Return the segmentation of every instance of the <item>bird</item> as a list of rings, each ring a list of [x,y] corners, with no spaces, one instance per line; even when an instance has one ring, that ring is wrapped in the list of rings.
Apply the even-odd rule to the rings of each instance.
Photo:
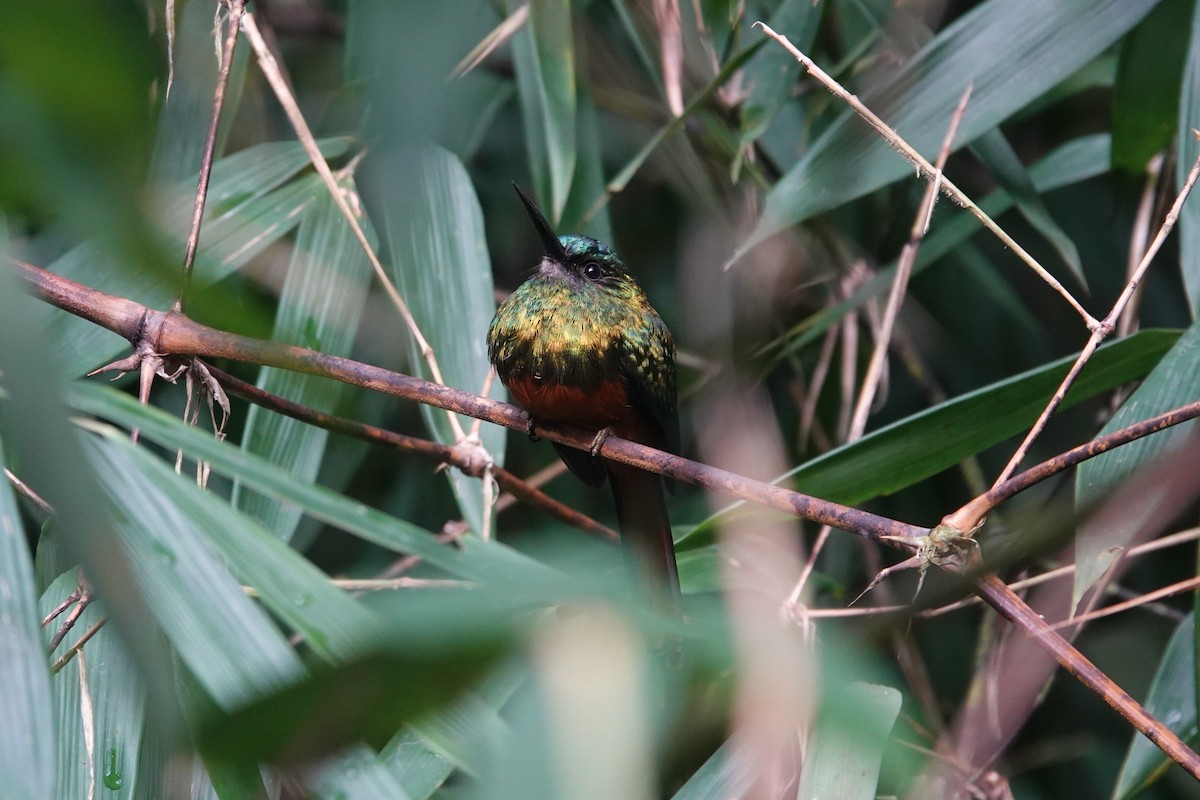
[[[658,612],[680,616],[680,587],[662,477],[598,455],[609,434],[674,453],[679,451],[680,433],[677,406],[675,345],[670,331],[622,259],[609,245],[583,234],[557,236],[538,207],[514,181],[513,185],[546,250],[532,274],[498,306],[487,335],[488,355],[502,383],[530,416],[530,434],[538,419],[598,430],[589,452],[554,443],[559,456],[575,476],[592,486],[611,485],[621,538],[629,566]]]

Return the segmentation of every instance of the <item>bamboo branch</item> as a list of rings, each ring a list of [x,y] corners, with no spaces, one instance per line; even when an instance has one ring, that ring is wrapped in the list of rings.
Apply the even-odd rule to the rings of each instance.
[[[854,95],[848,91],[807,56],[800,51],[784,36],[777,33],[760,20],[754,24],[780,44],[817,80],[873,127],[888,144],[917,168],[926,180],[936,181],[939,171]],[[1101,323],[1091,316],[1065,287],[950,180],[942,177],[940,190],[969,212],[1073,307],[1091,329]]]
[[[110,329],[137,344],[148,343],[161,353],[228,359],[314,374],[486,420],[515,430],[530,431],[529,416],[514,406],[352,360],[311,351],[304,348],[240,336],[198,324],[180,313],[151,310],[130,300],[114,297],[13,259],[15,271],[34,295]],[[929,530],[761,482],[610,435],[600,451],[604,457],[860,535],[908,552],[930,548]],[[1200,779],[1200,757],[1057,633],[992,573],[973,576],[976,593],[1032,639],[1060,665],[1097,694],[1192,775]],[[590,450],[595,432],[565,425],[541,425],[536,432],[544,438],[582,450]],[[964,571],[953,559],[937,562],[950,572]]]
[[[231,393],[262,407],[329,431],[389,446],[433,459],[444,465],[452,466],[473,477],[480,477],[485,465],[473,456],[478,449],[444,444],[406,435],[317,411],[262,389],[208,364],[209,372]],[[500,487],[515,497],[580,530],[610,540],[617,540],[618,533],[547,495],[506,469],[493,466],[489,469]]]

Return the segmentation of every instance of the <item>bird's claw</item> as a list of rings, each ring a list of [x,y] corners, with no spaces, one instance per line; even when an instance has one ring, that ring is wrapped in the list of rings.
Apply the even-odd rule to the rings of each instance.
[[[531,442],[537,442],[541,440],[541,438],[535,434],[534,427],[534,419],[529,415],[525,431]]]
[[[590,454],[594,458],[598,458],[605,442],[613,432],[612,427],[606,427],[597,432],[589,449]]]

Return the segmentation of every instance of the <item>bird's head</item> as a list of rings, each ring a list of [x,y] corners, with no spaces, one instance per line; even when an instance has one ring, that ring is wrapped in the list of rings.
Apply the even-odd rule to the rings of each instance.
[[[514,183],[514,187],[531,218],[546,250],[537,270],[547,280],[563,280],[583,292],[599,291],[622,296],[641,294],[641,290],[621,259],[608,245],[591,237],[577,234],[558,236],[533,201]]]

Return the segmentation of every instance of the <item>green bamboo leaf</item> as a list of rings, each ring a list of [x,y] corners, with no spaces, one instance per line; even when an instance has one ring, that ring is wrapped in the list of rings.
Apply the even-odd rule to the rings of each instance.
[[[277,782],[257,764],[210,759],[206,762],[199,753],[193,752],[191,756],[192,782],[191,791],[193,800],[253,800],[278,793]],[[195,732],[203,721],[217,712],[217,704],[192,672],[180,659],[176,659],[174,673],[181,707],[184,713],[194,747]]]
[[[191,179],[193,186],[197,181],[202,153],[211,115],[218,68],[218,59],[213,46],[213,11],[200,3],[175,4],[177,20],[174,47],[174,80],[169,90],[164,89],[164,100],[157,122],[157,128],[151,159],[151,173],[159,182]],[[220,159],[239,106],[251,49],[242,41],[235,50],[224,101],[222,118],[215,149],[215,158]]]
[[[618,18],[621,29],[631,45],[639,63],[645,74],[658,91],[661,99],[665,99],[659,67],[631,14],[629,8],[630,0],[612,0],[611,5]]]
[[[725,62],[716,76],[707,84],[705,88],[688,102],[680,116],[674,117],[658,130],[610,181],[606,189],[607,194],[600,196],[594,204],[596,208],[607,201],[607,195],[617,193],[623,190],[653,153],[664,141],[681,128],[685,121],[694,113],[750,59],[766,42],[760,41],[745,48]]]
[[[194,286],[202,289],[228,276],[293,229],[305,208],[326,192],[318,177],[311,174],[289,182],[309,162],[298,142],[262,145],[245,150],[214,165],[205,223],[195,265]],[[83,243],[48,265],[47,270],[100,290],[160,309],[168,307],[175,297],[180,274],[177,266],[152,270],[118,264],[92,243]],[[65,374],[78,375],[109,361],[129,346],[121,337],[77,317],[47,306],[39,308],[40,324],[57,343],[57,360]],[[171,251],[181,254],[192,211],[195,180],[180,183],[160,198],[160,236]],[[327,158],[346,152],[348,140],[334,139],[321,144]]]
[[[1178,185],[1182,186],[1188,173],[1200,154],[1200,143],[1195,132],[1200,126],[1200,13],[1193,11],[1191,19],[1190,36],[1184,70],[1183,83],[1180,95],[1177,134],[1176,177]],[[1184,203],[1178,220],[1180,259],[1184,288],[1194,318],[1200,316],[1200,204],[1193,202]]]
[[[380,154],[372,165],[371,190],[364,195],[371,216],[392,257],[392,275],[417,324],[436,355],[443,379],[449,386],[481,392],[491,368],[485,346],[487,329],[495,308],[491,267],[484,232],[482,213],[470,178],[458,158],[444,149],[431,147]],[[481,483],[455,470],[445,470],[465,518],[475,532],[482,529],[483,510]],[[438,441],[452,445],[457,441],[445,411],[422,405],[424,420]],[[490,424],[480,430],[481,441],[497,465],[503,465],[506,431]],[[413,369],[422,377],[431,378],[426,361],[415,345],[411,348]],[[471,431],[473,420],[459,417],[463,431]],[[491,396],[503,399],[503,389],[494,389]]]
[[[412,731],[405,729],[393,739],[381,754],[381,758],[391,767],[395,776],[403,785],[410,800],[425,800],[439,790],[454,771],[454,765],[434,750]]]
[[[302,219],[278,306],[272,339],[336,355],[349,356],[372,278],[370,264],[333,200],[326,194],[316,201]],[[315,480],[322,464],[328,431],[252,405],[242,438],[242,447],[270,462],[286,466],[298,479]],[[344,384],[292,371],[263,368],[257,384],[260,388],[324,413],[332,413],[343,392]],[[243,491],[240,484],[234,484],[233,505],[258,520],[281,539],[289,542],[301,517],[300,508],[250,491]]]
[[[222,759],[293,763],[319,757],[359,741],[379,743],[388,740],[399,726],[450,701],[481,679],[506,649],[504,641],[477,640],[463,643],[457,648],[434,648],[425,646],[393,647],[335,667],[316,669],[312,675],[209,722],[199,737],[202,751]]]
[[[1077,183],[1103,173],[1108,162],[1110,138],[1103,134],[1082,137],[1071,141],[1054,150],[1031,168],[1029,173],[1035,189],[1041,193]],[[860,307],[868,300],[887,292],[894,280],[896,265],[894,260],[842,303],[815,314],[763,349],[781,347],[778,359],[789,355],[814,341],[849,312]],[[956,208],[949,217],[937,215],[930,233],[923,242],[913,267],[913,275],[917,274],[957,248],[971,236],[981,229],[981,223],[966,211]],[[1013,200],[1006,190],[996,189],[979,204],[993,218],[1012,207]]]
[[[0,784],[16,796],[39,800],[55,798],[53,779],[56,771],[55,754],[55,736],[51,714],[51,681],[41,634],[38,601],[29,551],[15,498],[7,480],[0,473],[0,588],[0,650],[0,683],[7,698],[0,706],[0,779]],[[6,463],[0,446],[0,467]]]
[[[52,703],[54,742],[56,749],[53,773],[54,791],[50,796],[57,798],[86,797],[91,777],[88,767],[91,757],[85,737],[85,722],[81,700],[83,683],[79,659],[73,659],[52,677],[50,684]],[[39,605],[39,614],[46,616],[77,588],[76,572],[72,570],[59,576],[42,595]],[[50,639],[58,628],[49,625],[42,633],[42,650],[48,647]],[[99,618],[98,610],[88,609],[83,616],[88,618],[82,624],[95,623]],[[5,739],[6,745],[14,740]]]
[[[142,729],[142,740],[138,760],[138,770],[136,776],[135,800],[160,800],[162,787],[166,785],[178,764],[176,749],[172,746],[170,733],[162,728],[160,718],[155,715],[146,715]],[[196,797],[199,781],[194,779],[192,798]]]
[[[852,506],[909,487],[1028,428],[1036,419],[1076,357],[1070,356],[968,393],[880,429],[851,444],[841,446],[788,472],[779,479],[789,481],[795,490]],[[1099,348],[1061,406],[1063,410],[1097,394],[1147,375],[1175,342],[1179,334],[1163,330],[1147,330]],[[681,539],[678,544],[685,549],[711,544],[715,517],[711,517]]]
[[[594,213],[589,214],[592,201],[603,194],[605,186],[597,115],[591,96],[581,88],[578,99],[578,146],[579,150],[577,168],[567,205],[563,213],[562,232],[582,232],[604,242],[613,242],[614,238],[607,206],[602,207]]]
[[[1113,140],[1112,167],[1142,174],[1153,155],[1169,147],[1174,134],[1180,106],[1180,86],[1191,30],[1185,21],[1192,18],[1195,0],[1163,0],[1131,33],[1122,44],[1113,96],[1112,129]]]
[[[494,749],[498,738],[507,732],[507,725],[500,716],[499,710],[510,700],[527,676],[527,670],[511,666],[497,668],[477,689],[466,693],[456,701],[432,714],[409,723],[408,730],[420,738],[425,745],[451,765],[477,778],[483,775],[489,759],[495,756]],[[382,755],[386,760],[390,751],[395,753],[392,742]]]
[[[1015,151],[998,128],[981,135],[972,145],[972,149],[1001,185],[1015,201],[1018,211],[1055,249],[1073,276],[1086,290],[1087,284],[1077,247],[1053,218],[1038,192],[1031,178]]]
[[[974,85],[970,105],[959,129],[958,142],[971,142],[1071,75],[1123,35],[1151,9],[1157,0],[1040,0],[1035,4],[988,0],[948,26],[863,101],[922,154],[935,154],[958,99],[968,84]],[[849,110],[830,126],[767,195],[763,214],[753,232],[734,254],[733,261],[769,237],[815,215],[849,201],[912,173],[912,167]],[[778,51],[779,59],[791,58],[786,52]]]
[[[254,573],[264,600],[284,619],[313,634],[311,641],[319,651],[347,653],[373,642],[380,626],[363,616],[367,613],[327,584],[318,571],[276,538],[252,524],[250,538],[236,525],[237,514],[221,502],[203,494],[121,436],[89,440],[88,452],[98,467],[134,570],[169,640],[188,669],[219,709],[228,711],[301,679],[306,673],[297,656],[263,611],[248,599],[227,568],[210,550],[214,543],[223,545],[227,554],[248,559],[237,565]],[[404,795],[387,768],[362,748],[352,748],[315,772],[312,780],[328,792],[357,800]],[[241,757],[229,759],[234,764],[247,762]],[[235,769],[225,777],[245,774]]]
[[[147,597],[149,606],[176,652],[219,706],[230,709],[300,678],[304,670],[297,656],[265,612],[247,597],[224,563],[207,547],[198,523],[170,492],[170,484],[184,479],[178,477],[163,486],[161,473],[145,472],[149,460],[107,438],[85,439],[87,456],[94,465],[136,579]]]
[[[364,746],[358,746],[335,758],[333,762],[318,770],[309,778],[318,796],[350,800],[377,800],[384,798],[399,800],[409,800],[403,784],[378,760],[370,749]]]
[[[513,36],[512,44],[518,90],[530,169],[533,176],[536,194],[544,203],[550,221],[554,225],[561,220],[571,188],[576,166],[576,92],[569,2],[565,0],[531,0],[529,22]],[[519,3],[510,3],[509,12],[515,11]]]
[[[1200,323],[1194,323],[1180,338],[1104,427],[1101,434],[1121,428],[1200,398]],[[1081,464],[1076,477],[1076,507],[1082,511],[1096,507],[1123,483],[1167,454],[1186,444],[1195,428],[1194,421],[1163,430]],[[1075,531],[1076,568],[1072,604],[1076,604],[1138,532],[1138,520],[1147,518],[1163,499],[1157,493],[1148,492],[1146,496],[1123,505],[1119,519],[1095,514]]]
[[[883,754],[902,703],[901,693],[892,687],[863,683],[852,683],[846,687],[846,696],[838,698],[836,715],[824,709],[809,740],[797,794],[797,798],[820,798],[824,800],[871,800],[875,797]]]
[[[181,478],[160,461],[130,444],[116,429],[108,429],[107,445],[120,455],[137,478],[161,496],[161,501],[187,517],[192,534],[226,563],[241,582],[253,588],[272,613],[302,635],[315,653],[327,660],[345,660],[368,649],[384,632],[383,620],[327,582],[328,577],[280,539],[215,496],[201,491],[192,482]]]
[[[751,742],[735,737],[726,741],[674,795],[672,800],[722,800],[733,797],[741,797],[753,785],[759,765],[759,759]]]
[[[106,626],[86,644],[87,673],[86,678],[94,728],[92,735],[94,753],[91,765],[93,787],[104,787],[104,796],[116,800],[136,797],[145,719],[146,688],[138,670],[113,626]],[[103,606],[102,602],[95,608],[89,608],[75,628],[76,636],[87,630],[100,616]]]
[[[73,384],[70,401],[78,410],[113,420],[124,427],[137,427],[143,436],[173,450],[182,449],[191,457],[209,462],[215,472],[238,479],[257,491],[296,503],[309,515],[332,526],[389,549],[417,556],[457,577],[488,583],[512,592],[513,598],[554,598],[569,588],[564,576],[507,547],[491,541],[463,540],[458,548],[441,545],[430,532],[370,508],[319,485],[297,480],[284,470],[193,429],[160,410],[138,404],[135,399],[93,382]]]
[[[1193,747],[1200,735],[1197,719],[1195,624],[1194,615],[1187,615],[1178,625],[1162,656],[1144,703],[1146,710]],[[1165,774],[1174,763],[1155,745],[1140,734],[1134,732],[1112,795],[1115,800],[1130,800],[1139,796]]]
[[[745,63],[744,80],[748,87],[748,93],[742,105],[741,124],[741,136],[744,147],[761,137],[777,114],[791,98],[792,91],[802,67],[795,59],[780,59],[778,51],[771,48],[764,48]],[[772,29],[786,36],[801,52],[807,52],[817,32],[825,4],[787,2],[780,4],[768,23]]]

